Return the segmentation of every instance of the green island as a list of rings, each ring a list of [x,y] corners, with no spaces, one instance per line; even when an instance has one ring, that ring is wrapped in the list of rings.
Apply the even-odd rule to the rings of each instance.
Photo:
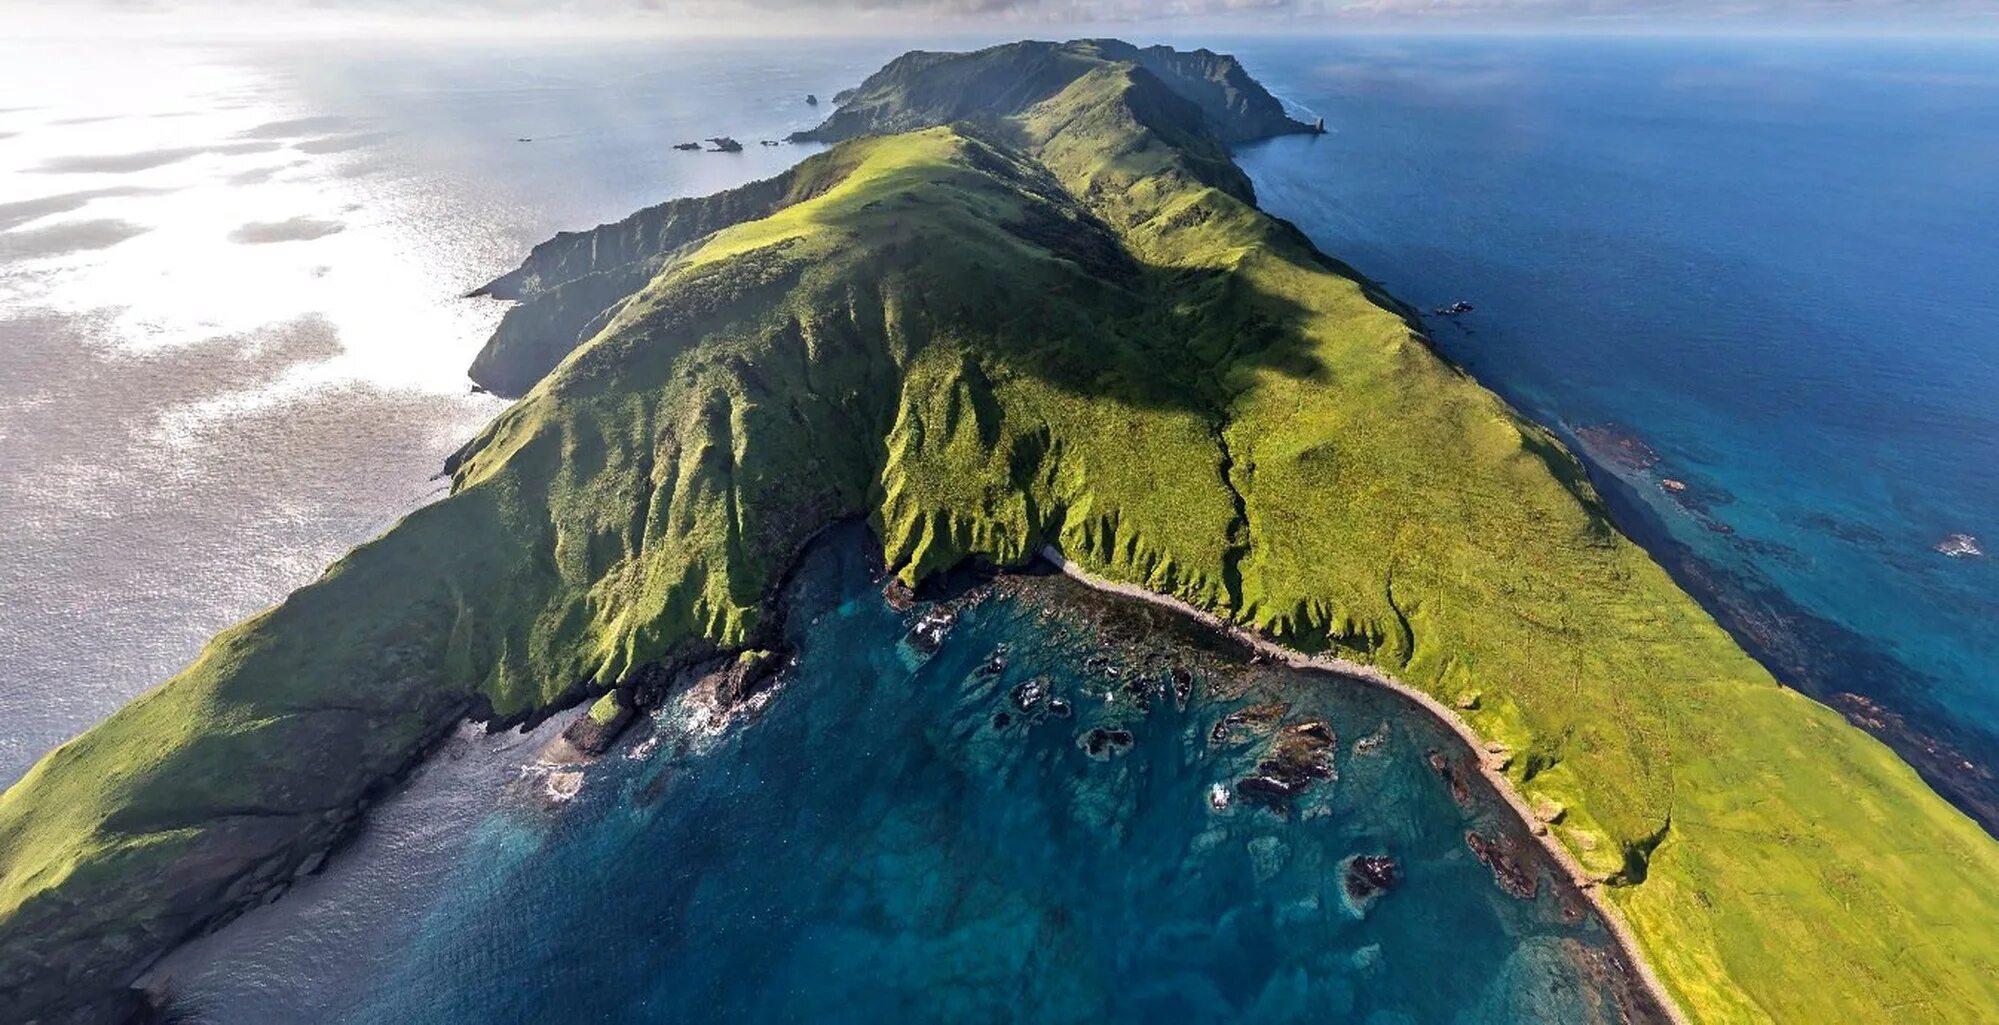
[[[865,517],[891,566],[911,585],[971,559],[1015,566],[1051,544],[1090,573],[1180,599],[1295,650],[1365,662],[1434,697],[1510,753],[1504,773],[1616,908],[1683,1014],[1698,1022],[1999,1022],[1999,845],[1880,743],[1774,679],[1611,523],[1575,457],[1431,349],[1410,311],[1258,207],[1228,145],[1303,130],[1230,57],[1089,41],[1012,44],[968,54],[909,53],[866,80],[809,139],[834,144],[778,178],[547,241],[489,293],[518,301],[473,369],[475,380],[520,399],[451,460],[452,492],[351,553],[277,606],[217,636],[187,669],[49,755],[0,799],[0,984],[14,1021],[47,1025],[121,1020],[135,1006],[129,983],[166,949],[278,894],[357,824],[367,805],[466,716],[514,724],[771,644],[769,600],[795,554],[830,522]]]

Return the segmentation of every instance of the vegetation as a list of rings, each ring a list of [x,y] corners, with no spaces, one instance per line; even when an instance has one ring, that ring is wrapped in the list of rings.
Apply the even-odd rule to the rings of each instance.
[[[1701,1022],[1999,1021],[1999,847],[1879,743],[1771,678],[1609,522],[1576,461],[1554,439],[1435,355],[1400,306],[1258,209],[1224,147],[1243,86],[1092,42],[905,57],[868,81],[821,131],[844,142],[748,199],[735,192],[678,215],[700,231],[628,232],[628,245],[550,244],[511,277],[519,324],[571,325],[568,336],[500,336],[481,362],[497,380],[540,380],[453,460],[454,493],[353,552],[281,605],[219,636],[190,668],[46,758],[0,800],[0,987],[28,1019],[93,1021],[146,958],[270,888],[347,824],[359,802],[468,711],[514,722],[665,666],[759,646],[769,593],[800,546],[836,517],[867,516],[891,565],[912,583],[975,556],[1015,564],[1051,542],[1093,572],[1179,596],[1301,647],[1373,662],[1447,701],[1480,695],[1467,720],[1517,753],[1510,774],[1529,799],[1567,809],[1554,831],[1606,885],[1683,1007]],[[965,101],[1000,79],[1018,85],[975,107]],[[579,281],[642,281],[618,296]]]
[[[605,693],[590,705],[586,713],[591,721],[601,727],[609,727],[619,722],[627,712],[620,698],[618,691],[612,690]]]

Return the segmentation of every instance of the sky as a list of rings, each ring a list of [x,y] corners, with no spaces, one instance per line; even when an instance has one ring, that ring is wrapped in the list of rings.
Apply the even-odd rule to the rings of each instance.
[[[20,29],[65,25],[99,31],[123,27],[142,32],[257,32],[287,28],[507,32],[540,26],[569,31],[756,32],[893,31],[928,32],[1003,26],[1071,28],[1136,24],[1245,33],[1356,30],[1691,32],[1813,31],[1840,34],[1999,34],[1999,0],[0,0],[0,17]]]

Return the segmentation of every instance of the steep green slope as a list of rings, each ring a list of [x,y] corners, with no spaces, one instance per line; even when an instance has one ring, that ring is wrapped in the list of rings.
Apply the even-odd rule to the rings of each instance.
[[[454,493],[349,556],[278,607],[218,637],[189,669],[48,757],[0,799],[0,1000],[28,1021],[109,1021],[136,969],[184,936],[260,900],[350,823],[367,796],[466,713],[518,720],[763,639],[767,596],[800,545],[834,518],[868,516],[892,565],[913,582],[973,556],[1018,563],[1049,541],[1100,575],[1141,583],[1254,625],[1294,646],[1372,661],[1447,701],[1478,693],[1472,724],[1512,748],[1518,788],[1566,809],[1554,831],[1597,872],[1684,1007],[1701,1021],[1999,1021],[1999,848],[1878,743],[1774,681],[1608,522],[1576,463],[1553,438],[1436,357],[1394,303],[1260,211],[1221,143],[1249,129],[1217,130],[1246,89],[1213,59],[1143,60],[1102,42],[906,57],[869,80],[821,130],[831,140],[890,127],[904,134],[847,140],[772,184],[552,243],[503,283],[521,318],[481,358],[493,381],[540,381],[453,460]]]

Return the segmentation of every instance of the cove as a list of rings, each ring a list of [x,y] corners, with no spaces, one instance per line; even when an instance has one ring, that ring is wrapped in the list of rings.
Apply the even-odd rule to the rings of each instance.
[[[750,700],[724,708],[702,687],[683,687],[615,750],[589,768],[579,797],[550,806],[532,780],[478,821],[446,884],[358,940],[396,953],[343,983],[354,999],[334,1020],[358,1025],[462,1022],[1115,1021],[1589,1022],[1662,1020],[1633,985],[1606,928],[1475,773],[1462,743],[1403,699],[1364,682],[1252,661],[1245,649],[1171,613],[1046,575],[961,580],[901,613],[883,599],[878,554],[863,529],[848,525],[814,544],[787,586],[783,606],[792,662]],[[261,958],[228,970],[325,975],[344,968]],[[910,627],[951,617],[933,651]],[[320,888],[307,898],[324,905],[344,895]],[[190,993],[196,1011],[223,1009]]]

